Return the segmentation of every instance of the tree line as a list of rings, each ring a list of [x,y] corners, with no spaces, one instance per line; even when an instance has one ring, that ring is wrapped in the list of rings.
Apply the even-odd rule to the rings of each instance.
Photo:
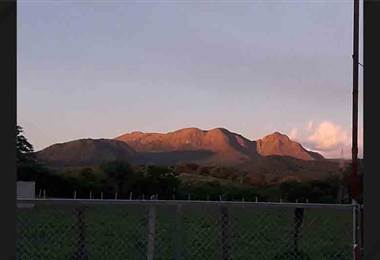
[[[95,198],[100,198],[101,193],[104,199],[113,199],[117,193],[117,198],[130,199],[148,199],[155,195],[160,199],[222,200],[269,201],[309,202],[326,203],[349,202],[349,194],[338,202],[339,192],[349,184],[349,167],[343,175],[343,179],[335,175],[327,179],[304,182],[289,181],[276,185],[269,186],[253,185],[244,181],[247,177],[244,173],[240,179],[237,174],[230,168],[223,169],[205,167],[201,168],[191,164],[173,167],[159,166],[155,165],[133,166],[124,161],[114,161],[105,163],[100,166],[61,170],[54,170],[39,162],[34,155],[33,146],[23,134],[23,129],[17,125],[17,141],[16,146],[17,154],[17,179],[25,181],[35,181],[37,197],[44,189],[48,197],[72,198],[75,191],[77,198],[89,198],[90,194]],[[180,171],[196,170],[194,174],[202,176],[211,176],[216,177],[209,181],[190,182],[180,179]],[[221,182],[220,180],[227,179],[236,182]]]

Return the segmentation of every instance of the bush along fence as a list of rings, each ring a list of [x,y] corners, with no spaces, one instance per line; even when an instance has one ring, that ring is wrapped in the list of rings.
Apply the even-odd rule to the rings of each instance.
[[[353,247],[357,244],[354,226],[357,206],[349,204],[278,203],[260,202],[198,201],[185,200],[181,201],[144,200],[58,199],[18,200],[17,224],[17,259],[161,259],[221,259],[225,260],[240,259],[353,259]]]

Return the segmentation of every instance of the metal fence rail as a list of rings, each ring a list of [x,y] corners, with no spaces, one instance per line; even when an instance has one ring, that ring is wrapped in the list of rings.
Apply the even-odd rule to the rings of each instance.
[[[142,200],[100,200],[38,199],[36,200],[18,200],[17,227],[17,259],[134,259],[216,259],[239,259],[243,260],[252,259],[353,259],[353,213],[357,206],[351,205],[250,202],[176,201]]]

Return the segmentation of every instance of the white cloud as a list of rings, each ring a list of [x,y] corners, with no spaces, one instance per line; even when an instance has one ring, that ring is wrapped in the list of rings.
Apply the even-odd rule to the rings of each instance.
[[[307,130],[310,131],[312,130],[313,126],[313,121],[309,121],[307,125]]]
[[[345,128],[333,122],[326,120],[320,123],[311,120],[306,123],[304,128],[292,128],[289,132],[289,138],[301,143],[306,149],[318,152],[327,158],[341,158],[341,151],[343,148],[344,154],[343,153],[344,158],[351,158],[351,128]],[[363,127],[360,127],[358,133],[358,157],[363,159]]]
[[[303,127],[299,128],[294,127],[289,130],[288,133],[289,138],[298,142],[307,149],[320,153],[327,158],[339,158],[342,156],[341,152],[343,148],[343,157],[348,159],[352,157],[351,150],[352,135],[350,127],[344,127],[328,120],[321,122],[315,122],[310,120]],[[363,127],[358,128],[358,157],[363,159]]]
[[[293,128],[293,130],[292,128],[289,134],[289,138],[292,140],[297,140],[298,134],[298,130],[297,128]]]
[[[340,126],[328,121],[324,121],[315,128],[312,133],[307,139],[314,147],[315,149],[323,151],[331,151],[343,146],[349,144],[350,140],[347,131]]]

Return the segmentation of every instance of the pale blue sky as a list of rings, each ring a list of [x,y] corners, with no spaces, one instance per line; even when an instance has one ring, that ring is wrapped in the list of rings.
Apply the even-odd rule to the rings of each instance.
[[[294,138],[317,150],[318,142],[311,143],[308,139],[322,122],[328,121],[337,128],[336,135],[351,134],[352,56],[352,1],[195,1],[18,1],[18,123],[24,126],[26,134],[37,150],[41,149],[53,143],[88,137],[95,138],[111,138],[128,131],[166,132],[185,127],[198,127],[204,129],[223,127],[252,139],[258,138],[275,131],[297,133]],[[333,157],[342,145],[346,145],[349,138],[325,149]],[[314,130],[305,129],[309,121],[313,122]]]

